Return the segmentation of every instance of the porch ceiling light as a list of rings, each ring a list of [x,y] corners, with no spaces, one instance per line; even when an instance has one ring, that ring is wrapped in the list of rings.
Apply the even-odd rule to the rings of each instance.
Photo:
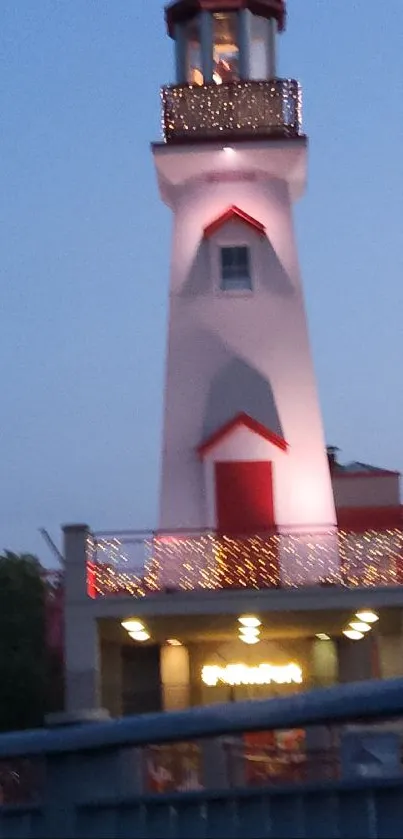
[[[379,616],[371,610],[362,610],[356,613],[357,619],[366,623],[371,624],[375,623],[379,620]]]
[[[251,628],[256,628],[260,626],[261,626],[261,622],[257,617],[250,615],[246,615],[238,618],[238,622],[244,627]]]
[[[360,632],[365,633],[370,632],[371,628],[370,624],[367,623],[362,621],[351,621],[349,625],[352,629]]]
[[[316,638],[319,640],[324,641],[330,641],[331,639],[329,635],[325,633],[320,632],[316,634]]]
[[[357,630],[352,629],[348,629],[343,631],[343,635],[344,635],[351,640],[359,640],[363,638],[364,634],[361,632]]]
[[[129,632],[140,632],[144,630],[144,624],[136,619],[128,619],[124,621],[123,620],[121,626]]]
[[[150,639],[150,634],[144,629],[140,631],[130,631],[129,634],[132,639],[139,642],[144,642]]]
[[[240,638],[241,641],[247,644],[252,645],[259,643],[260,639],[256,636],[254,635],[250,635],[246,634],[248,635],[241,635]]]
[[[260,635],[260,630],[259,628],[251,627],[240,627],[239,630],[240,635],[242,638],[246,636],[252,637],[256,637]]]

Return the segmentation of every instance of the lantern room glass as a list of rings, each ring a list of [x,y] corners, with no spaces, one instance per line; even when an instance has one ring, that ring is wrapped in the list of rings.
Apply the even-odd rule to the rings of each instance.
[[[222,84],[228,82],[238,81],[240,77],[239,70],[238,16],[236,12],[218,12],[213,14],[213,81],[217,84]]]
[[[248,42],[249,64],[249,78],[252,80],[266,80],[272,75],[272,71],[271,40],[272,28],[274,21],[258,16],[256,16],[248,12]]]
[[[202,52],[200,18],[196,16],[186,25],[185,33],[186,55],[186,74],[187,82],[192,85],[204,85]]]

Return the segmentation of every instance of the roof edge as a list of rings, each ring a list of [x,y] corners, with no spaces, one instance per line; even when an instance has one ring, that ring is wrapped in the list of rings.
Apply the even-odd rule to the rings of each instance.
[[[275,433],[246,413],[241,412],[219,428],[203,441],[197,448],[197,453],[201,459],[226,436],[231,433],[239,427],[243,426],[266,440],[285,452],[288,450],[289,446],[283,437]]]
[[[248,214],[235,205],[231,205],[228,209],[221,214],[206,226],[204,227],[203,234],[205,238],[208,238],[218,231],[222,226],[231,221],[238,221],[243,223],[255,230],[259,235],[264,236],[266,232],[265,226],[258,220]]]

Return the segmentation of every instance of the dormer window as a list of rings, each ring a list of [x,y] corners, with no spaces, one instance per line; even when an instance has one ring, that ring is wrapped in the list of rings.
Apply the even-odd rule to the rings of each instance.
[[[231,246],[221,247],[220,252],[220,270],[221,274],[220,281],[220,287],[222,291],[252,291],[252,286],[251,267],[250,250],[248,246]]]

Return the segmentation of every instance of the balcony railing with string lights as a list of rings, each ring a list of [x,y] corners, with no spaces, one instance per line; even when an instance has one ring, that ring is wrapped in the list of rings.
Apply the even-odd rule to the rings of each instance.
[[[226,83],[218,85],[214,83],[199,85],[182,84],[164,87],[162,91],[162,125],[164,138],[167,143],[179,143],[193,140],[204,141],[208,140],[251,139],[255,137],[278,138],[293,138],[302,136],[302,97],[301,88],[297,80],[276,78],[269,81],[242,81]]]
[[[88,553],[87,573],[88,593],[93,598],[107,596],[131,596],[139,598],[170,592],[232,589],[236,590],[302,587],[315,578],[316,583],[349,587],[399,586],[403,584],[403,530],[398,528],[384,531],[369,530],[360,534],[342,530],[318,533],[313,527],[310,533],[301,533],[291,530],[285,534],[260,534],[244,537],[227,536],[213,532],[138,533],[134,532],[100,533],[93,536]]]

